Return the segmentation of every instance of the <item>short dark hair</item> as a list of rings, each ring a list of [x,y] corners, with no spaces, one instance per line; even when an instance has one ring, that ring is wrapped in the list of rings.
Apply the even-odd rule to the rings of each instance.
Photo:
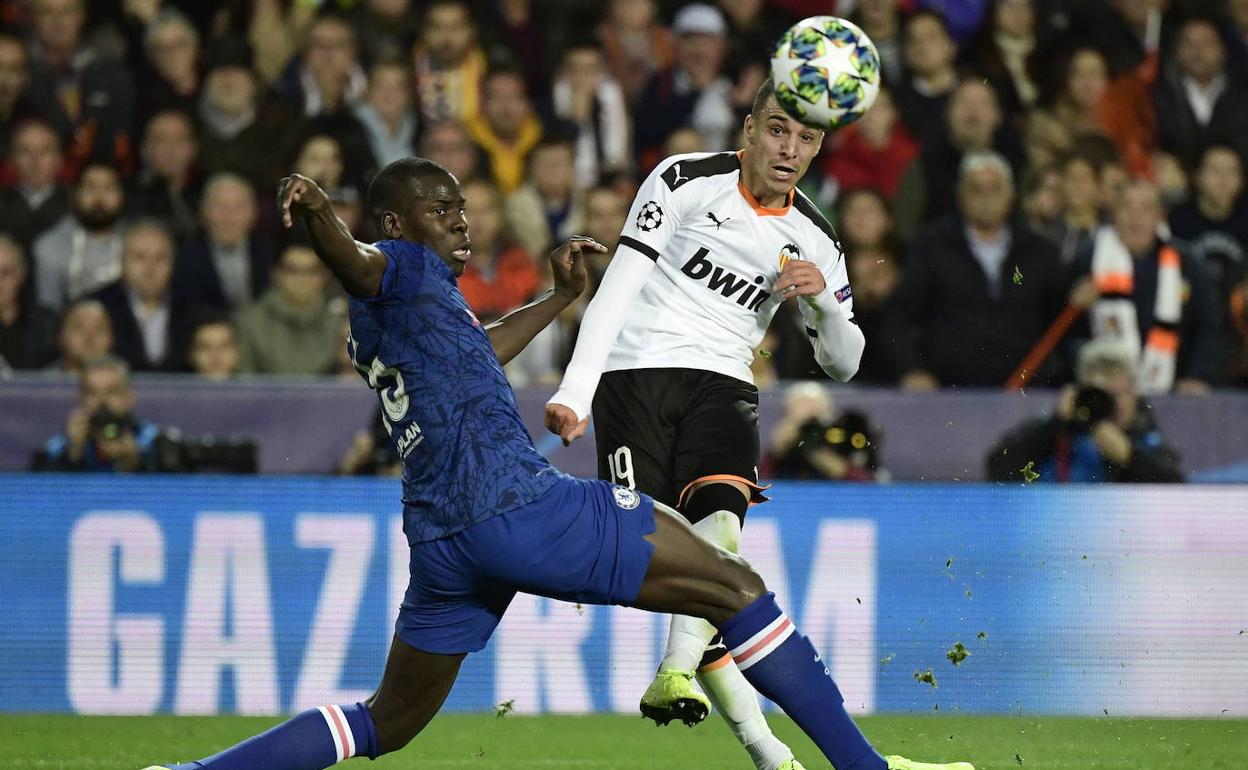
[[[763,82],[757,90],[753,100],[750,113],[756,121],[761,120],[768,100],[775,98],[775,90],[773,81],[769,76]]]
[[[914,23],[924,18],[928,18],[934,20],[951,40],[955,38],[947,16],[938,9],[930,7],[920,7],[908,15],[903,22],[902,40],[908,39],[910,29]]]
[[[192,323],[192,340],[203,329],[210,326],[215,326],[222,325],[228,327],[232,334],[236,334],[234,324],[232,319],[225,311],[210,309],[201,309],[194,313]]]
[[[452,176],[448,170],[439,164],[426,158],[410,157],[397,160],[384,167],[373,179],[368,188],[367,195],[367,203],[369,211],[379,223],[383,211],[393,211],[399,208],[403,196],[411,194],[413,182],[432,176],[439,175]]]

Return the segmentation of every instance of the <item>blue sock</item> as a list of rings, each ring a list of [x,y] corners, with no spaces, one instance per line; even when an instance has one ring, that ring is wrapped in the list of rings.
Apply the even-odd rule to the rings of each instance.
[[[372,717],[366,706],[359,703],[346,706],[325,706],[303,712],[262,734],[256,736],[218,754],[186,765],[172,765],[173,770],[322,770],[354,756],[366,756],[374,760],[378,755],[376,733]]]
[[[781,707],[819,747],[836,770],[886,770],[887,764],[866,739],[844,708],[843,697],[810,641],[798,632],[776,603],[774,594],[769,592],[728,620],[719,630],[738,667],[755,689]]]

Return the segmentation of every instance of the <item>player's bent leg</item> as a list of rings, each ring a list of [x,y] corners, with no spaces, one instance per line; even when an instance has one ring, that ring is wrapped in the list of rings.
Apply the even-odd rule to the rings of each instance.
[[[437,654],[414,649],[396,636],[393,640],[382,680],[376,692],[366,703],[372,715],[376,730],[378,755],[399,750],[408,744],[428,723],[442,706],[456,679],[465,654]]]

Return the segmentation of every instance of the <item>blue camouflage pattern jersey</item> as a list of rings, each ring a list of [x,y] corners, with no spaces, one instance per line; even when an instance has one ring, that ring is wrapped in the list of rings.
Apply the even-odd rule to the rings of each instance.
[[[389,258],[377,297],[349,300],[350,331],[347,347],[356,368],[379,396],[384,422],[403,465],[404,531],[410,544],[449,536],[489,518],[529,504],[547,492],[561,476],[536,449],[519,416],[515,398],[487,334],[467,304],[449,267],[427,247],[392,239],[374,244]]]

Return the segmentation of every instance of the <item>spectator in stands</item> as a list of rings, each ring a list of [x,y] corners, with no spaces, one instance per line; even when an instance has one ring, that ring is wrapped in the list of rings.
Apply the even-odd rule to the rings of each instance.
[[[509,228],[523,248],[530,254],[545,254],[556,244],[582,231],[584,214],[582,198],[575,188],[575,164],[574,145],[568,138],[549,135],[536,145],[530,155],[527,181],[505,200],[505,215]]]
[[[915,12],[907,19],[904,30],[906,77],[896,95],[902,119],[913,136],[924,146],[939,139],[945,124],[946,105],[958,82],[955,64],[957,49],[944,16],[936,10],[925,8]]]
[[[1090,306],[1089,317],[1092,336],[1118,338],[1141,353],[1139,390],[1146,394],[1170,391],[1191,394],[1206,394],[1222,375],[1221,325],[1217,298],[1201,260],[1178,243],[1162,241],[1158,234],[1164,217],[1157,187],[1139,179],[1127,184],[1120,194],[1113,211],[1113,227],[1097,236],[1093,249],[1078,262],[1077,274],[1086,277],[1100,294],[1077,292]]]
[[[1076,259],[1090,249],[1097,229],[1101,226],[1103,218],[1101,202],[1100,171],[1097,158],[1091,154],[1072,153],[1063,160],[1060,166],[1060,185],[1062,205],[1059,218],[1050,227],[1043,231],[1059,248],[1059,257],[1064,267],[1070,267]]]
[[[607,247],[608,253],[588,252],[589,259],[588,268],[590,276],[591,295],[599,284],[614,253],[627,218],[629,204],[629,200],[616,189],[608,186],[598,186],[584,192],[584,204],[585,212],[582,232]]]
[[[407,68],[397,60],[387,60],[373,65],[370,71],[366,97],[355,109],[355,115],[364,128],[372,154],[372,168],[380,169],[392,162],[413,155],[417,130],[416,112],[413,108]]]
[[[200,210],[201,234],[183,246],[179,255],[174,281],[176,295],[195,305],[218,310],[237,309],[260,296],[267,286],[274,255],[272,243],[256,231],[258,213],[255,192],[247,180],[235,174],[220,173],[207,180]]]
[[[134,115],[134,90],[127,70],[100,50],[85,43],[83,33],[87,16],[85,0],[36,0],[31,3],[33,30],[30,94],[37,100],[40,112],[54,122],[60,135],[76,137],[70,155],[71,164],[76,168],[88,160],[111,162],[125,168],[133,162],[130,133]]]
[[[1176,155],[1184,164],[1193,167],[1199,163],[1203,149],[1214,142],[1235,147],[1242,157],[1248,157],[1248,86],[1241,80],[1228,77],[1226,66],[1226,48],[1217,25],[1208,19],[1191,18],[1180,27],[1172,64],[1163,68],[1163,75],[1154,86],[1153,94],[1156,111],[1160,148]]]
[[[1066,285],[1053,244],[1009,218],[1014,198],[1013,174],[1006,159],[994,151],[975,151],[964,158],[958,174],[958,216],[942,219],[916,237],[895,299],[906,318],[910,335],[898,341],[897,352],[904,370],[903,387],[916,390],[945,386],[1002,386],[1065,305]],[[1052,381],[1058,373],[1055,362],[1037,375],[1038,382]]]
[[[326,296],[327,276],[325,269],[312,249],[302,245],[290,245],[283,250],[273,271],[273,286],[258,300],[243,309],[235,319],[242,359],[239,371],[251,373],[299,375],[324,375],[334,370],[345,313],[345,303],[340,299],[331,300]]]
[[[576,145],[576,187],[581,190],[593,186],[604,176],[624,171],[629,166],[631,122],[624,93],[619,84],[607,74],[601,49],[588,40],[570,44],[565,50],[553,88],[552,100],[555,116],[577,126]]]
[[[120,259],[122,235],[119,223],[124,207],[125,197],[120,178],[115,167],[101,163],[91,163],[84,167],[72,195],[72,211],[34,242],[36,286],[40,303],[57,311],[68,303],[117,279],[121,273]]]
[[[1229,0],[1227,7],[1229,22],[1226,28],[1228,48],[1228,68],[1233,77],[1243,78],[1248,76],[1248,0]]]
[[[477,119],[483,107],[482,82],[487,72],[487,61],[478,41],[478,30],[466,0],[433,0],[425,6],[420,42],[413,53],[420,114],[425,121],[455,120],[467,123]]]
[[[201,191],[196,172],[198,146],[193,123],[187,113],[173,110],[156,113],[146,124],[141,149],[142,168],[132,195],[132,211],[135,215],[160,219],[180,242],[190,238],[198,227],[197,220]]]
[[[542,126],[533,109],[524,80],[519,72],[513,69],[495,69],[485,77],[482,87],[483,101],[481,113],[466,124],[471,137],[488,159],[491,176],[504,194],[514,192],[523,181],[529,154],[542,138]]]
[[[656,73],[645,86],[634,113],[634,146],[641,159],[641,171],[647,171],[659,161],[658,151],[666,137],[679,127],[690,126],[701,134],[708,150],[724,150],[734,141],[740,122],[732,103],[733,82],[724,74],[728,27],[719,9],[704,3],[695,3],[682,8],[673,20],[672,31],[676,36],[675,61],[672,66]]]
[[[469,305],[484,324],[529,301],[536,294],[541,276],[536,262],[529,252],[506,237],[506,224],[501,197],[497,189],[487,180],[473,180],[462,186],[471,227],[473,257],[458,280],[459,287]]]
[[[664,158],[676,155],[697,152],[708,152],[710,148],[705,137],[696,129],[688,126],[675,129],[665,140],[659,157]]]
[[[21,245],[8,236],[0,235],[0,369],[39,369],[47,365],[54,356],[57,325],[57,314],[36,304],[27,285],[29,272]]]
[[[37,110],[31,102],[26,90],[30,76],[28,56],[23,40],[17,35],[0,29],[0,158],[8,158],[10,151],[11,136],[17,126],[24,120],[38,116]]]
[[[243,41],[231,37],[216,41],[210,56],[198,110],[201,169],[206,176],[226,170],[244,176],[257,189],[272,189],[287,169],[286,163],[300,134],[301,125],[300,114],[290,109],[284,101],[267,94],[252,67],[253,56],[250,47]]]
[[[70,305],[62,316],[57,338],[60,356],[48,369],[79,375],[86,362],[111,352],[113,345],[113,333],[110,319],[102,304],[98,300],[88,298],[78,300]]]
[[[307,31],[300,55],[275,84],[275,89],[279,94],[295,103],[307,117],[336,113],[343,109],[349,109],[363,100],[367,87],[367,77],[360,63],[358,46],[353,28],[344,17],[334,14],[326,14],[314,19]]]
[[[859,0],[854,13],[851,18],[868,36],[875,45],[879,54],[882,80],[892,88],[903,82],[904,64],[902,37],[902,21],[899,6],[899,0]]]
[[[382,411],[378,408],[371,419],[369,428],[360,430],[355,434],[340,463],[337,473],[348,476],[402,476],[403,464],[398,456],[386,425]]]
[[[877,448],[873,430],[865,416],[858,411],[848,411],[834,417],[832,401],[825,386],[814,381],[789,385],[785,394],[785,412],[775,429],[761,463],[763,474],[772,479],[873,481],[877,470]]]
[[[158,222],[149,219],[129,226],[123,241],[121,278],[92,294],[109,313],[114,339],[114,352],[126,361],[133,371],[185,371],[194,311],[191,304],[171,294],[175,247],[173,236]]]
[[[674,39],[671,32],[658,21],[655,2],[651,0],[610,0],[606,16],[597,28],[597,35],[601,42],[607,68],[611,75],[621,86],[630,104],[635,104],[646,84],[655,73],[669,68],[674,60]]]
[[[198,317],[192,336],[189,355],[192,370],[196,375],[209,380],[222,382],[234,377],[239,371],[241,356],[235,328],[226,315],[209,314]]]
[[[1248,276],[1248,203],[1243,199],[1244,179],[1243,159],[1231,148],[1224,145],[1212,145],[1204,151],[1200,165],[1195,174],[1195,194],[1193,199],[1173,209],[1169,218],[1171,232],[1175,237],[1187,242],[1205,265],[1219,298],[1224,301],[1235,287]]]
[[[896,384],[903,373],[896,355],[897,341],[906,335],[903,317],[890,300],[900,278],[899,246],[893,234],[891,214],[883,196],[875,188],[863,187],[846,191],[837,201],[837,219],[851,284],[853,288],[854,319],[868,341],[854,381],[863,384]],[[805,352],[800,340],[793,340],[792,347]],[[808,363],[810,369],[817,370],[811,354]]]
[[[352,20],[356,39],[361,47],[363,60],[367,63],[406,60],[417,40],[421,26],[421,15],[413,0],[366,0],[357,4]]]
[[[1029,167],[1022,185],[1021,212],[1027,224],[1035,230],[1044,234],[1058,225],[1063,206],[1061,169],[1054,166],[1043,166],[1038,168]]]
[[[1067,61],[1064,78],[1059,81],[1059,88],[1050,94],[1042,94],[1036,109],[1032,110],[1025,124],[1023,140],[1030,164],[1034,167],[1057,162],[1071,151],[1078,138],[1102,132],[1098,118],[1109,83],[1109,70],[1104,58],[1095,48],[1085,47],[1074,50]]]
[[[1034,105],[1038,94],[1038,86],[1033,74],[1052,52],[1039,47],[1036,31],[1036,9],[1032,0],[994,0],[984,23],[975,36],[963,47],[961,59],[973,71],[987,78],[1001,97],[1003,110],[1012,124],[1020,114]]]
[[[1136,391],[1136,353],[1130,346],[1115,340],[1103,339],[1089,342],[1080,350],[1076,369],[1077,383],[1062,387],[1054,414],[1028,421],[1008,432],[986,457],[987,474],[993,481],[1100,482],[1130,482],[1151,483],[1184,481],[1177,451],[1165,444],[1148,402]]]
[[[293,162],[293,170],[297,173],[307,176],[315,181],[326,190],[332,190],[341,187],[344,181],[344,163],[342,146],[334,136],[323,133],[315,133],[308,136],[300,146]]]
[[[1133,70],[1146,68],[1160,46],[1163,29],[1163,15],[1166,3],[1162,0],[1108,0],[1104,2],[1071,4],[1075,12],[1071,21],[1071,29],[1080,31],[1080,36],[1100,51],[1110,68],[1110,72],[1116,75]]]
[[[443,120],[426,127],[419,143],[419,156],[435,161],[453,173],[462,184],[470,180],[480,178],[483,164],[480,154],[462,124],[452,120]]]
[[[832,134],[828,139],[831,152],[825,151],[821,164],[827,180],[835,188],[819,195],[822,200],[835,200],[837,190],[847,190],[869,185],[873,186],[890,199],[895,195],[904,173],[919,152],[919,147],[901,121],[890,91],[885,87],[881,87],[875,103],[860,121]]]
[[[50,124],[38,119],[28,119],[13,130],[9,158],[15,177],[13,186],[0,186],[0,230],[12,234],[28,251],[35,240],[67,216],[70,210],[69,195],[58,181],[63,165],[63,155],[59,137]]]
[[[79,401],[67,417],[64,433],[51,438],[35,459],[34,470],[50,471],[129,472],[157,472],[175,469],[180,463],[180,450],[175,433],[163,431],[152,423],[137,418],[134,413],[135,397],[126,362],[114,356],[101,356],[88,361],[81,374]]]
[[[143,41],[144,48],[151,71],[156,76],[142,82],[137,94],[137,127],[148,126],[151,117],[170,110],[188,115],[194,112],[201,85],[199,35],[195,28],[183,14],[171,8],[165,8],[147,25]]]
[[[950,96],[944,121],[947,133],[941,136],[931,135],[921,154],[906,169],[898,187],[894,201],[899,236],[908,241],[919,224],[931,222],[954,211],[957,198],[958,169],[962,159],[967,153],[992,149],[1003,155],[1014,169],[1022,165],[1021,149],[1013,132],[1004,125],[996,94],[990,86],[978,79],[967,79],[959,83]]]

